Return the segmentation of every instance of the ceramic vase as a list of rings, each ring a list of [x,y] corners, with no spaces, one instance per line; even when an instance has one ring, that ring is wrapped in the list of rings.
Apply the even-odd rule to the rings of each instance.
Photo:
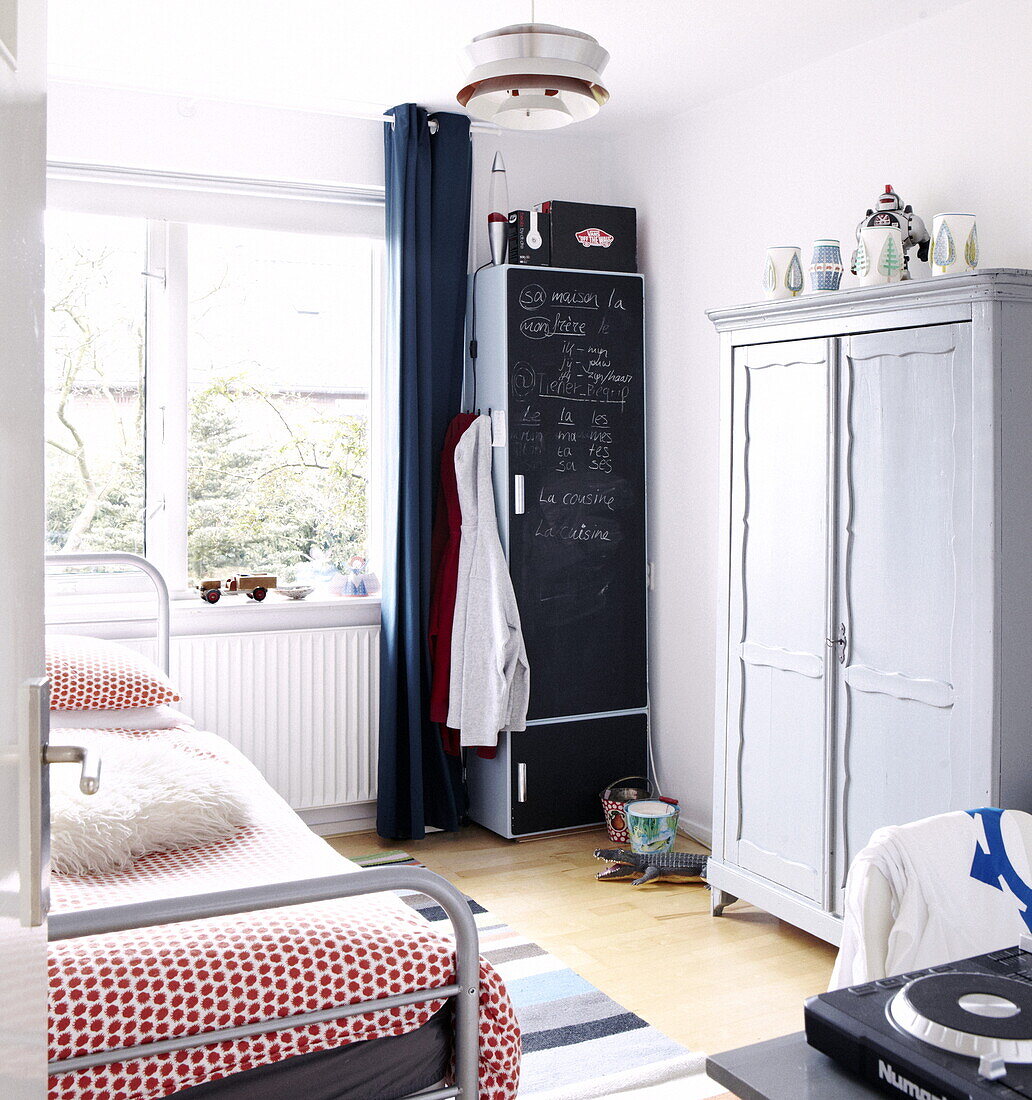
[[[938,213],[933,218],[931,237],[931,267],[933,276],[961,274],[976,270],[979,262],[976,216],[969,213]]]
[[[820,239],[814,241],[811,261],[809,267],[811,291],[834,291],[839,289],[844,268],[843,266],[839,240]]]
[[[795,298],[803,290],[804,282],[800,248],[796,246],[773,246],[767,248],[763,280],[764,297],[771,299]]]
[[[883,285],[900,281],[904,266],[903,238],[901,230],[895,227],[871,226],[861,229],[854,263],[857,280],[860,285],[867,286]]]

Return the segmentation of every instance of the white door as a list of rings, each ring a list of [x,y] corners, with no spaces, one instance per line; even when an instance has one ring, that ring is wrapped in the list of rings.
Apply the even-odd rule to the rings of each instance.
[[[0,541],[3,576],[3,610],[0,619],[0,959],[0,1095],[6,1100],[36,1100],[45,1096],[47,1042],[45,926],[26,926],[29,878],[25,855],[27,816],[18,812],[27,770],[20,766],[19,742],[28,721],[25,682],[43,672],[43,379],[42,356],[43,292],[42,216],[45,178],[44,11],[42,0],[0,0],[0,341]]]
[[[859,335],[844,340],[840,373],[841,427],[838,518],[839,616],[846,638],[837,702],[838,802],[837,884],[841,890],[847,866],[875,829],[947,811],[986,804],[992,797],[989,762],[971,737],[975,677],[971,638],[975,542],[988,549],[990,533],[973,529],[973,505],[971,325],[965,323]],[[991,674],[989,654],[982,665]]]
[[[736,348],[733,371],[731,594],[728,665],[727,774],[724,833],[727,856],[741,867],[819,903],[824,897],[827,843],[826,786],[826,687],[828,610],[828,485],[831,474],[830,409],[834,343],[824,339]]]

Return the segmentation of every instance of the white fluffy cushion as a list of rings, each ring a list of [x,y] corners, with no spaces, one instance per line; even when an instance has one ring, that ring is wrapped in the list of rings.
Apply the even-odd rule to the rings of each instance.
[[[102,760],[100,790],[92,796],[79,791],[79,766],[68,764],[51,766],[51,849],[53,870],[64,874],[101,873],[124,869],[135,859],[149,853],[208,844],[228,838],[248,822],[245,799],[230,765],[210,757],[198,757],[155,736],[81,730],[63,741],[97,748]]]
[[[159,730],[195,726],[195,722],[184,713],[170,706],[161,705],[149,707],[139,707],[114,710],[64,710],[51,712],[51,725],[52,729],[121,729],[137,731]]]

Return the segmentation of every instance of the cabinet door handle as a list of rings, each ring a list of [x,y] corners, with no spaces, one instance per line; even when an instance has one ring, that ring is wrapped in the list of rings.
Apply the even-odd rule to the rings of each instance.
[[[525,763],[521,762],[517,764],[517,802],[524,803],[527,801],[527,767]]]
[[[844,664],[846,659],[846,652],[848,642],[845,625],[841,623],[838,638],[826,638],[826,645],[831,648],[837,648],[838,652],[837,656],[840,664]]]
[[[513,509],[515,515],[522,515],[525,511],[525,502],[524,475],[516,474],[514,477],[514,498]]]

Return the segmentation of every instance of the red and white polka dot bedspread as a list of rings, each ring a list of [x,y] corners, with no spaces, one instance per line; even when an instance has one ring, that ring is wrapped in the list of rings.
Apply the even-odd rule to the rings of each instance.
[[[382,894],[52,943],[49,950],[50,1060],[55,1060],[318,1009],[449,983],[453,975],[452,943],[395,896]],[[238,751],[213,734],[177,729],[123,734],[128,738],[160,737],[189,751],[231,762],[252,794],[254,823],[226,841],[200,848],[145,856],[124,873],[52,877],[53,911],[62,912],[359,870],[307,829]],[[406,1033],[426,1023],[445,1002],[437,1000],[54,1076],[50,1078],[49,1100],[150,1100],[257,1066],[362,1040]],[[481,1089],[482,1100],[509,1100],[517,1094],[521,1039],[512,1008],[498,973],[481,961]]]

